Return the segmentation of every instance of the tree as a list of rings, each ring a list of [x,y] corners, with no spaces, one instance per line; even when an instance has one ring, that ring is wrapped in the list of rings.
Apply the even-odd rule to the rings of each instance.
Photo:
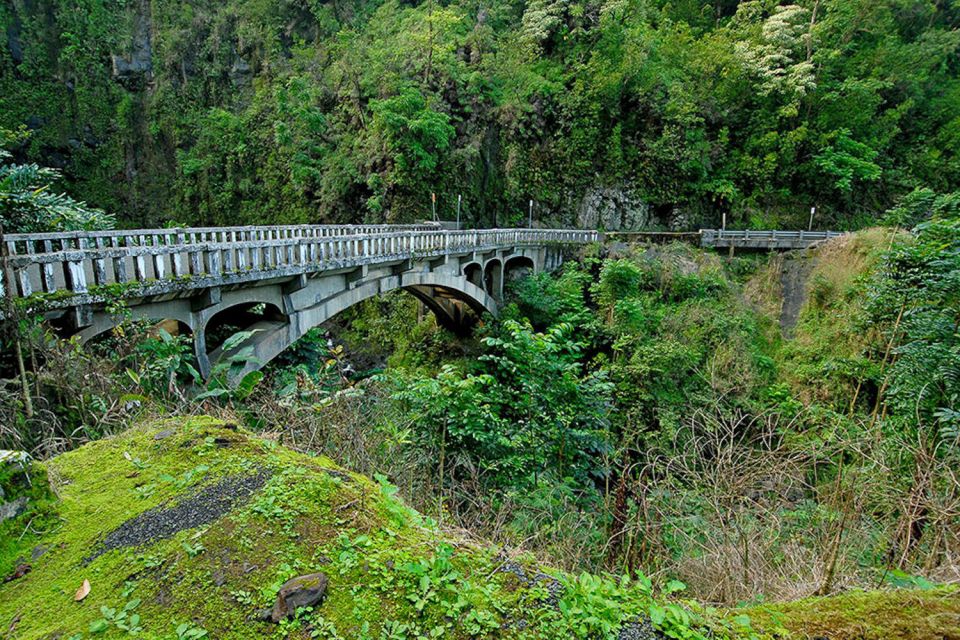
[[[371,101],[374,141],[386,151],[390,166],[384,177],[384,190],[396,187],[409,194],[423,193],[430,187],[437,169],[450,145],[455,133],[448,116],[431,108],[420,91],[409,86],[394,97]]]
[[[882,172],[881,167],[873,162],[879,153],[867,145],[859,142],[851,138],[851,132],[847,129],[841,129],[832,136],[833,141],[824,148],[814,159],[815,165],[825,173],[833,178],[835,187],[843,193],[850,194],[855,181],[866,182],[879,180]]]
[[[777,6],[773,12],[763,23],[758,41],[745,41],[737,43],[736,50],[746,68],[759,78],[759,89],[762,95],[778,94],[785,102],[781,110],[782,115],[795,115],[800,101],[805,95],[816,87],[813,64],[804,51],[809,51],[810,36],[808,31],[809,11],[797,5]],[[759,10],[760,2],[745,2],[739,6],[737,17],[743,19]]]
[[[894,416],[918,428],[936,424],[941,438],[956,443],[960,433],[960,280],[960,213],[956,205],[960,198],[960,194],[952,193],[932,199],[954,204],[937,209],[933,217],[917,226],[912,240],[895,244],[886,255],[879,272],[870,285],[868,307],[872,321],[882,328],[891,349],[891,363],[887,370],[877,403],[886,402]]]

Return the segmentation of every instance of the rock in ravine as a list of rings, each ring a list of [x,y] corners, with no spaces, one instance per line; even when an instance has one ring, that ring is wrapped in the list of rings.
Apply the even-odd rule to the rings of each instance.
[[[320,603],[325,596],[329,580],[326,574],[319,572],[293,578],[284,583],[280,589],[270,617],[274,623],[278,623],[282,620],[293,616],[298,608],[310,607]]]

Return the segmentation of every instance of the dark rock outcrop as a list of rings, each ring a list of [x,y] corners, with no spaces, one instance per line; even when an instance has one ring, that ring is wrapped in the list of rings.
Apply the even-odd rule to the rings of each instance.
[[[138,91],[144,89],[152,79],[153,68],[152,59],[152,40],[151,36],[152,22],[152,16],[149,2],[141,1],[136,9],[135,24],[132,41],[127,55],[112,54],[111,59],[113,77],[129,91]]]
[[[284,619],[294,616],[298,609],[312,606],[321,603],[326,594],[329,581],[327,575],[321,572],[296,577],[289,580],[282,585],[277,596],[277,599],[270,614],[270,618],[274,623],[278,623]]]

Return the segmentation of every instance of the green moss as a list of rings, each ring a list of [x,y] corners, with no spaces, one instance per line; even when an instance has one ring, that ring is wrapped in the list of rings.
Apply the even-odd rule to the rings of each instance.
[[[0,523],[0,577],[11,575],[20,563],[28,562],[35,546],[39,543],[43,533],[57,525],[54,506],[54,498],[49,490],[46,472],[40,465],[28,464],[24,469],[18,464],[2,464],[0,468],[0,486],[3,496],[0,502],[10,502],[26,498],[27,502],[24,513]]]
[[[881,592],[866,592],[858,591],[827,598],[811,598],[790,603],[752,609],[748,612],[757,627],[773,632],[779,629],[786,636],[829,638],[833,640],[853,639],[862,640],[887,640],[893,638],[904,640],[937,640],[960,637],[960,593],[955,586],[928,590],[904,590]]]
[[[16,298],[14,301],[20,311],[31,311],[36,312],[41,311],[57,302],[61,302],[82,294],[78,294],[72,291],[64,289],[52,292],[34,292],[30,296],[23,298]]]
[[[650,586],[628,586],[597,578],[575,580],[559,574],[573,603],[567,610],[546,604],[546,591],[498,570],[502,563],[493,550],[442,531],[401,503],[385,478],[376,483],[338,468],[329,460],[297,453],[208,417],[193,417],[152,422],[52,459],[43,466],[59,499],[49,510],[57,525],[38,538],[49,550],[34,561],[31,572],[0,587],[0,624],[13,628],[18,639],[90,637],[90,629],[106,628],[95,635],[107,638],[125,635],[104,612],[129,610],[127,620],[136,614],[143,638],[172,638],[175,624],[188,623],[218,638],[257,638],[277,633],[282,637],[381,637],[381,632],[409,638],[440,634],[446,637],[593,637],[591,631],[570,631],[590,616],[581,603],[611,612],[613,623],[645,614]],[[167,508],[226,477],[251,475],[266,470],[271,474],[262,487],[217,520],[135,548],[118,548],[93,556],[107,533],[154,507]],[[279,626],[258,620],[257,612],[272,605],[280,586],[291,577],[323,570],[331,579],[323,605]],[[76,603],[74,595],[85,579],[92,585],[88,596]],[[538,573],[531,561],[517,561],[530,576]]]

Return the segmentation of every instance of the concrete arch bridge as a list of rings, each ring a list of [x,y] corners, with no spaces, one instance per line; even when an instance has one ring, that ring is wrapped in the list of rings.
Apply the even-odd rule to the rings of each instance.
[[[174,321],[192,336],[199,370],[207,378],[215,361],[227,355],[207,338],[223,325],[244,327],[255,332],[239,349],[250,346],[256,358],[239,375],[270,361],[310,330],[363,299],[402,288],[422,301],[445,327],[463,333],[485,311],[496,315],[506,282],[525,273],[553,269],[561,263],[565,249],[599,240],[598,232],[577,230],[505,229],[450,231],[431,225],[380,225],[346,226],[307,225],[221,228],[195,228],[7,235],[4,239],[7,265],[4,281],[21,307],[43,315],[66,335],[78,335],[84,343],[114,328],[120,319],[110,307],[120,299],[129,318]]]

